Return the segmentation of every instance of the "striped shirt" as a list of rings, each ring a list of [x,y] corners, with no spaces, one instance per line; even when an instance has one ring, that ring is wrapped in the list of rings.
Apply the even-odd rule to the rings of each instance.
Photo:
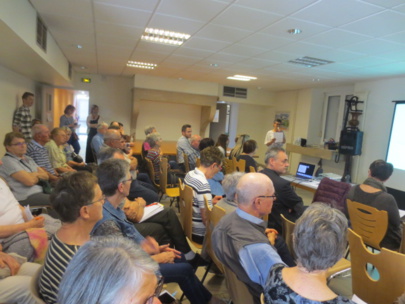
[[[80,247],[76,245],[68,245],[59,240],[55,233],[49,246],[45,261],[43,270],[41,274],[39,285],[40,290],[40,294],[47,304],[51,304],[56,303],[58,294],[59,286],[63,275],[69,263]]]
[[[47,149],[43,146],[38,143],[34,140],[32,140],[28,143],[27,148],[27,155],[31,157],[39,167],[43,168],[50,173],[54,175],[56,174],[54,169],[51,164],[48,154]]]
[[[149,149],[146,158],[150,160],[152,162],[155,176],[155,181],[159,183],[160,179],[160,164],[161,162],[160,155],[159,151],[158,151],[151,149]]]
[[[208,182],[203,172],[197,168],[188,172],[184,180],[184,183],[189,186],[193,189],[193,205],[192,226],[193,224],[192,234],[199,236],[204,236],[205,234],[206,228],[202,220],[200,209],[205,209],[204,196],[205,195],[208,201],[208,203],[212,208],[212,196],[210,187]]]
[[[24,135],[25,139],[28,141],[33,138],[32,137],[31,130],[32,118],[29,107],[22,106],[18,108],[14,114],[13,121],[13,126],[19,127],[20,128],[20,132]]]

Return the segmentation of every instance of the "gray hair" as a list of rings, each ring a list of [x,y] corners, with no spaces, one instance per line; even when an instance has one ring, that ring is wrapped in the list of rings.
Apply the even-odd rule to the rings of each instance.
[[[115,194],[118,188],[118,185],[126,179],[129,173],[130,167],[129,163],[125,160],[112,158],[105,161],[99,166],[97,170],[97,174],[99,185],[101,189],[106,196],[111,196]]]
[[[108,128],[108,124],[104,122],[100,123],[97,125],[97,130],[99,130],[103,128],[107,128],[106,129]]]
[[[31,129],[31,133],[33,138],[38,134],[42,133],[44,131],[43,128],[47,128],[48,130],[48,127],[46,125],[42,124],[37,124],[33,125]]]
[[[156,132],[154,133],[150,133],[152,134],[147,135],[145,141],[149,144],[150,148],[152,148],[156,146],[156,142],[160,140],[161,138],[160,133]]]
[[[110,147],[106,147],[106,148],[101,149],[97,155],[97,159],[98,165],[99,165],[108,159],[112,158],[116,153],[123,155],[125,154],[122,151],[122,150]]]
[[[121,136],[118,130],[112,129],[108,129],[106,133],[104,135],[104,142],[106,142],[110,140],[116,140],[121,138]]]
[[[144,128],[145,135],[147,135],[151,134],[154,129],[156,130],[155,126],[151,125],[149,125]]]
[[[269,159],[273,159],[276,158],[279,152],[284,152],[285,154],[285,150],[283,148],[279,147],[276,147],[272,148],[266,153],[264,161],[267,166]]]
[[[63,304],[77,303],[96,304],[111,304],[128,303],[131,298],[139,293],[147,274],[153,275],[158,272],[158,264],[150,258],[148,254],[142,250],[140,246],[128,238],[118,237],[98,237],[86,243],[80,249],[70,262],[64,274],[59,287],[58,298],[58,303]]]
[[[72,131],[68,126],[64,126],[59,128],[66,132],[72,133]]]
[[[346,217],[339,210],[322,203],[312,203],[306,210],[300,218],[296,221],[296,225],[293,234],[293,245],[297,258],[297,264],[303,267],[310,272],[318,270],[326,270],[335,264],[338,260],[342,258],[347,244],[346,236],[348,225]]]
[[[243,172],[238,172],[236,171],[232,173],[225,175],[225,176],[222,182],[222,186],[225,194],[228,201],[235,201],[236,189],[238,183],[240,179],[245,173]]]

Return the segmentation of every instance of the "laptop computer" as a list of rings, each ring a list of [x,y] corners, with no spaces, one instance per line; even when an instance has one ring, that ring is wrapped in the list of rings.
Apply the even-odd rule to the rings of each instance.
[[[297,171],[295,177],[302,179],[312,179],[314,174],[315,166],[314,164],[310,164],[302,162],[300,162],[297,168]]]

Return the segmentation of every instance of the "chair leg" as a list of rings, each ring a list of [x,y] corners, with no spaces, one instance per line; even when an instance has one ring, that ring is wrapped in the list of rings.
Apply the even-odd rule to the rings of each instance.
[[[208,265],[207,264],[206,270],[201,281],[202,285],[203,284],[210,269],[212,265],[213,261],[211,260]]]

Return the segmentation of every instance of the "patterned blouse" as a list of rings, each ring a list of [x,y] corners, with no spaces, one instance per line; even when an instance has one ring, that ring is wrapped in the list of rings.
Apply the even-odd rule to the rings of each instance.
[[[355,304],[355,302],[341,296],[337,296],[337,297],[331,300],[323,301],[316,301],[305,298],[301,296],[292,290],[284,281],[282,277],[282,269],[287,266],[283,264],[275,264],[271,269],[265,286],[264,287],[264,295],[266,304]]]

